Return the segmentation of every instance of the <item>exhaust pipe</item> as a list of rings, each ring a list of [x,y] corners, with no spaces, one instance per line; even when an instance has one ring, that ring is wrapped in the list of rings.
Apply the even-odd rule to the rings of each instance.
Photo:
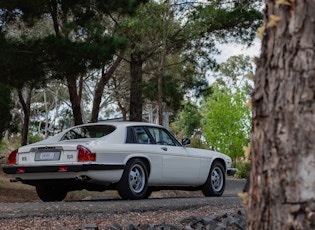
[[[15,179],[10,179],[10,182],[14,183],[12,182],[18,182],[22,181],[21,178],[13,178]]]
[[[75,179],[76,180],[84,182],[90,180],[90,178],[88,176],[84,175],[79,175],[81,176],[76,176]]]

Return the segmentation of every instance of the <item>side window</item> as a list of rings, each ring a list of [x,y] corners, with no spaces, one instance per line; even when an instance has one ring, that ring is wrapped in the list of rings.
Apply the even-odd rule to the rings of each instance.
[[[164,145],[169,145],[176,146],[180,145],[169,133],[164,130],[160,128],[148,127],[148,129],[155,140],[157,144]]]
[[[145,127],[134,127],[134,130],[136,139],[136,143],[145,144],[151,144],[150,138],[149,137],[144,128]]]

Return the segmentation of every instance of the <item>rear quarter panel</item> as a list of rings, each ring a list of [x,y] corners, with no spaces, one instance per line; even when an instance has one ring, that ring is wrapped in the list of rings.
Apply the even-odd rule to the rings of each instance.
[[[128,144],[106,144],[106,146],[102,146],[100,143],[92,146],[94,147],[90,149],[97,154],[96,158],[98,163],[114,164],[122,164],[126,165],[127,162],[132,158],[144,158],[148,162],[150,170],[149,175],[149,179],[161,178],[162,161],[161,156],[153,150],[158,147],[155,145],[150,145]]]

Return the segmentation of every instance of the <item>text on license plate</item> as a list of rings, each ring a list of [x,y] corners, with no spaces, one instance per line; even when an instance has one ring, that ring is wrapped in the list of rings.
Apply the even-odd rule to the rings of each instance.
[[[37,152],[35,155],[35,161],[40,161],[55,160],[59,160],[60,156],[60,152]]]

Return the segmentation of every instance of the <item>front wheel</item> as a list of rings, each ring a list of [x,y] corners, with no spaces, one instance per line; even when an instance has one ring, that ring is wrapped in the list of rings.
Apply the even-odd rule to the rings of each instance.
[[[133,200],[147,198],[145,197],[149,194],[147,193],[148,187],[148,174],[147,169],[145,164],[142,160],[138,159],[131,159],[127,164],[122,176],[121,180],[118,182],[117,187],[118,192],[120,196],[124,199],[129,199]]]
[[[58,201],[62,201],[67,195],[67,191],[59,188],[58,187],[42,186],[36,186],[36,190],[37,194],[42,201],[47,202]]]
[[[212,164],[206,183],[202,186],[202,191],[205,196],[220,196],[223,194],[225,187],[225,173],[223,165],[220,162],[216,161]]]

